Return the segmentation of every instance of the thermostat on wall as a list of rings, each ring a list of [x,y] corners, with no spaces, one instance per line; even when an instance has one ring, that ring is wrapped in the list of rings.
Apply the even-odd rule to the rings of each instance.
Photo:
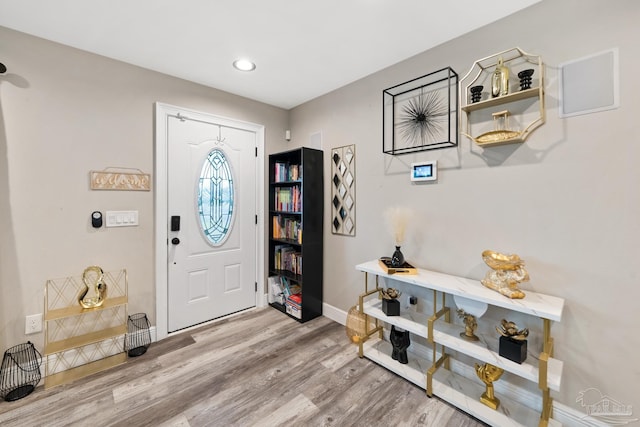
[[[437,181],[437,161],[430,161],[426,162],[412,163],[411,168],[411,181]]]

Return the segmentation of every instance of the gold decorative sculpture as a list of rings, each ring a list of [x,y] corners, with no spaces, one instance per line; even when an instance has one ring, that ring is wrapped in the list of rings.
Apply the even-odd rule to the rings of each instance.
[[[107,284],[105,283],[103,278],[104,274],[103,270],[98,266],[90,266],[85,269],[82,277],[84,285],[78,296],[78,303],[84,308],[92,308],[99,307],[103,304],[107,297]],[[93,295],[87,296],[90,284],[94,289]]]
[[[510,129],[509,120],[510,112],[506,110],[492,113],[494,124],[494,130],[482,134],[473,139],[479,144],[496,143],[517,139],[521,136],[521,131]]]
[[[480,401],[487,406],[495,410],[499,407],[500,401],[495,395],[494,391],[493,382],[497,381],[501,376],[503,374],[504,370],[493,365],[486,363],[483,366],[476,363],[475,366],[476,375],[486,384],[486,391],[481,396]]]
[[[508,255],[489,250],[485,250],[482,254],[483,261],[494,271],[489,271],[481,282],[484,286],[499,292],[508,297],[514,299],[521,299],[525,297],[525,293],[518,288],[518,283],[529,281],[529,275],[524,266],[524,261],[516,254]]]
[[[385,289],[380,290],[382,298],[387,300],[391,300],[396,299],[401,295],[401,292],[394,288],[389,288]]]
[[[477,321],[475,316],[466,312],[462,309],[458,309],[457,312],[459,318],[463,319],[465,326],[465,332],[460,332],[460,336],[470,341],[477,341],[480,339],[475,335],[475,331],[477,327]]]
[[[528,336],[529,332],[528,327],[522,330],[518,330],[517,325],[513,322],[502,319],[501,322],[501,326],[496,327],[497,332],[504,336],[504,337],[519,341],[524,341]]]

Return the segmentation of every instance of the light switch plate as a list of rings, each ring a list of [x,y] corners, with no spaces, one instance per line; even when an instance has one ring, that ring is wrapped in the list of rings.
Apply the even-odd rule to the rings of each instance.
[[[120,227],[137,226],[139,225],[138,218],[138,211],[106,211],[106,227]]]

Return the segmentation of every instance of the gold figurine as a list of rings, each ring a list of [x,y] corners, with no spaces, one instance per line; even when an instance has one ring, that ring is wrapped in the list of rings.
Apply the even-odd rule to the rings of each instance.
[[[529,281],[529,275],[524,266],[524,261],[516,254],[508,255],[489,250],[485,250],[482,254],[483,261],[494,270],[487,272],[485,277],[481,282],[484,286],[499,292],[508,297],[514,299],[521,299],[525,297],[525,293],[518,288],[518,283]]]
[[[459,317],[464,320],[465,328],[465,332],[460,332],[460,336],[470,341],[479,341],[479,338],[475,335],[475,331],[477,327],[477,322],[475,316],[466,312],[462,309],[458,309],[457,313]]]
[[[84,287],[80,292],[78,298],[79,304],[84,308],[93,308],[101,306],[107,298],[107,285],[103,280],[103,270],[97,266],[90,266],[84,270],[82,278],[84,283]],[[94,290],[93,295],[88,297],[90,283],[92,285]]]
[[[380,290],[382,298],[388,300],[392,300],[397,298],[402,294],[397,289],[393,288],[389,288]]]
[[[496,327],[497,332],[503,336],[517,341],[524,341],[528,336],[529,332],[528,327],[522,330],[518,330],[517,325],[513,322],[502,319],[501,322],[501,326]]]
[[[480,401],[487,406],[495,410],[499,407],[500,401],[495,395],[494,391],[493,382],[497,381],[501,376],[503,374],[504,370],[493,365],[486,363],[483,366],[476,363],[475,366],[476,375],[486,384],[486,391],[481,396]]]

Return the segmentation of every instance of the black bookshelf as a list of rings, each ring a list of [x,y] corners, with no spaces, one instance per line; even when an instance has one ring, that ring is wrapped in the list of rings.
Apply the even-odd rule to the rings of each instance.
[[[269,231],[268,235],[269,247],[269,276],[276,276],[282,278],[293,287],[299,287],[301,300],[299,307],[299,319],[295,308],[288,313],[286,303],[272,302],[271,306],[287,314],[302,323],[322,315],[323,287],[323,207],[324,200],[323,151],[309,148],[301,148],[293,150],[269,155]]]

